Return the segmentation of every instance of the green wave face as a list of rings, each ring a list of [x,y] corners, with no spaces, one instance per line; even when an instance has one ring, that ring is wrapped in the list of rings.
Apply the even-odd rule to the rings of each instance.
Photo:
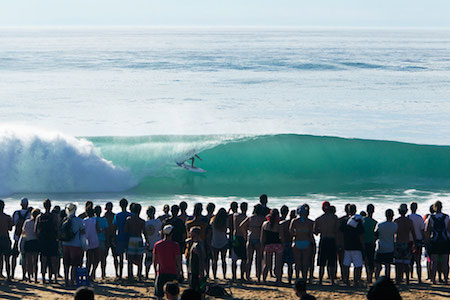
[[[382,189],[426,189],[448,191],[450,187],[450,147],[440,146],[419,145],[396,142],[338,138],[301,135],[268,135],[255,137],[217,136],[163,136],[108,138],[90,138],[103,156],[118,166],[128,168],[140,183],[132,191],[137,193],[176,194],[190,194],[220,196],[253,196],[265,193],[275,196],[294,196],[308,193],[355,192]],[[206,169],[207,173],[201,174],[193,173],[178,167],[174,162],[185,160],[195,152],[199,154],[203,161],[196,160],[196,166]]]

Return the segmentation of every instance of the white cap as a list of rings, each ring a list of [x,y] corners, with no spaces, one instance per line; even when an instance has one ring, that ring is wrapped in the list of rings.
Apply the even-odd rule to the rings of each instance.
[[[68,216],[75,214],[77,207],[75,204],[71,203],[70,203],[66,205],[66,212]]]
[[[166,235],[170,235],[172,232],[174,227],[171,225],[166,225],[165,227],[164,225],[163,232]]]

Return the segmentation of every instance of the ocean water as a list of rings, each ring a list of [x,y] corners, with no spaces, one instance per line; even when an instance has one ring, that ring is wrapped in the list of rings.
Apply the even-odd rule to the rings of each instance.
[[[303,202],[314,206],[313,216],[318,215],[320,202],[331,199],[340,212],[347,201],[356,203],[361,211],[369,201],[376,204],[376,217],[382,220],[385,207],[397,207],[400,202],[418,201],[420,211],[425,214],[430,203],[439,199],[446,201],[450,198],[450,54],[450,30],[384,29],[230,28],[0,28],[0,196],[7,201],[7,213],[17,209],[17,199],[26,195],[36,207],[47,196],[60,206],[71,201],[81,205],[88,199],[100,204],[126,197],[131,201],[160,208],[164,203],[193,202],[211,202],[227,207],[232,200],[255,202],[261,193],[267,193],[274,208],[287,203],[292,209]],[[203,160],[195,163],[207,171],[203,174],[191,173],[175,165],[197,152]]]

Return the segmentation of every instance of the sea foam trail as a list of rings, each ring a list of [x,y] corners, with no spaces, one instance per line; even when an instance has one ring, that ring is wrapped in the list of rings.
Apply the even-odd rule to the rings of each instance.
[[[111,162],[101,157],[91,141],[81,138],[77,138],[54,132],[36,130],[31,128],[22,128],[15,126],[13,127],[0,127],[0,195],[6,195],[14,193],[39,192],[47,193],[74,192],[103,192],[108,191],[112,192],[126,190],[137,183],[126,168],[117,167]]]

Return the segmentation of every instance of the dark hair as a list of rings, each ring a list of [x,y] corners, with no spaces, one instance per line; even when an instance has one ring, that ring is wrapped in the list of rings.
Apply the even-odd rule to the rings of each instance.
[[[178,216],[179,210],[180,210],[178,205],[172,205],[171,209],[172,217],[174,217],[174,218]]]
[[[279,221],[279,213],[278,209],[272,209],[269,214],[268,218],[270,226],[270,228],[273,228],[275,224],[277,224]]]
[[[190,289],[185,289],[181,295],[180,300],[200,300],[202,299],[201,294],[193,289],[189,288]]]
[[[207,212],[210,213],[210,212],[213,213],[215,209],[215,207],[216,207],[214,203],[208,203],[206,207]]]
[[[434,211],[437,213],[441,212],[442,208],[442,202],[440,201],[436,201],[433,206],[434,207]]]
[[[258,215],[259,216],[265,216],[264,214],[264,210],[262,205],[260,204],[256,204],[254,207],[254,214]]]
[[[106,209],[108,209],[108,207],[111,207],[112,210],[113,207],[113,203],[111,202],[107,202],[105,206]]]
[[[148,216],[154,216],[156,211],[155,207],[153,206],[149,206],[148,205],[147,210],[146,212]]]
[[[98,205],[94,207],[95,214],[98,218],[99,217],[101,216],[101,212],[102,210],[101,206]]]
[[[171,295],[175,296],[179,295],[180,291],[179,286],[177,282],[169,282],[165,284],[165,292]]]
[[[356,206],[357,205],[351,204],[349,207],[349,213],[352,215],[356,214],[357,209]]]
[[[289,208],[285,205],[283,205],[280,210],[281,215],[284,217],[286,217],[289,213]]]
[[[238,203],[234,201],[230,203],[230,207],[233,212],[236,212],[238,209]]]
[[[93,217],[94,215],[94,209],[90,206],[86,208],[86,213],[88,217]]]
[[[299,292],[306,292],[306,281],[298,279],[295,283],[295,290]]]
[[[351,204],[349,203],[348,202],[345,206],[345,212],[348,213],[349,213]]]
[[[4,210],[3,209],[5,205],[4,201],[0,199],[0,210]]]
[[[400,300],[402,299],[396,287],[392,281],[383,276],[377,280],[369,290],[367,295],[367,299],[372,300]]]
[[[120,207],[122,208],[126,208],[128,205],[128,200],[124,198],[122,198],[119,203]]]
[[[213,226],[217,229],[222,230],[226,230],[227,225],[228,215],[225,209],[224,208],[220,208],[218,212],[214,218],[213,222]]]
[[[374,212],[375,208],[373,204],[369,204],[367,205],[367,209],[366,209],[368,214],[370,214]]]
[[[385,213],[387,219],[391,219],[389,220],[393,219],[394,213],[392,209],[387,209]]]
[[[139,216],[139,215],[141,211],[141,205],[137,203],[134,203],[134,204],[131,209],[131,212],[136,215]]]
[[[94,300],[94,291],[90,288],[83,286],[77,289],[74,295],[74,299],[77,300]]]
[[[193,215],[196,216],[201,216],[203,208],[203,207],[202,203],[196,203],[194,206]]]
[[[88,201],[85,202],[85,208],[89,207],[93,207],[93,202],[88,200]]]
[[[411,210],[414,214],[415,213],[418,207],[418,206],[417,202],[412,202],[410,205]]]
[[[43,202],[43,207],[46,209],[50,209],[51,205],[51,203],[50,199],[47,198],[47,200],[46,198]]]
[[[180,202],[179,206],[180,210],[185,211],[187,209],[188,205],[185,201],[181,201],[183,202]]]
[[[262,194],[261,196],[260,194],[259,200],[260,198],[260,203],[263,204],[267,204],[268,200],[268,196],[266,194]]]
[[[240,208],[243,213],[245,210],[245,213],[248,209],[248,204],[247,202],[243,202],[240,204]]]

